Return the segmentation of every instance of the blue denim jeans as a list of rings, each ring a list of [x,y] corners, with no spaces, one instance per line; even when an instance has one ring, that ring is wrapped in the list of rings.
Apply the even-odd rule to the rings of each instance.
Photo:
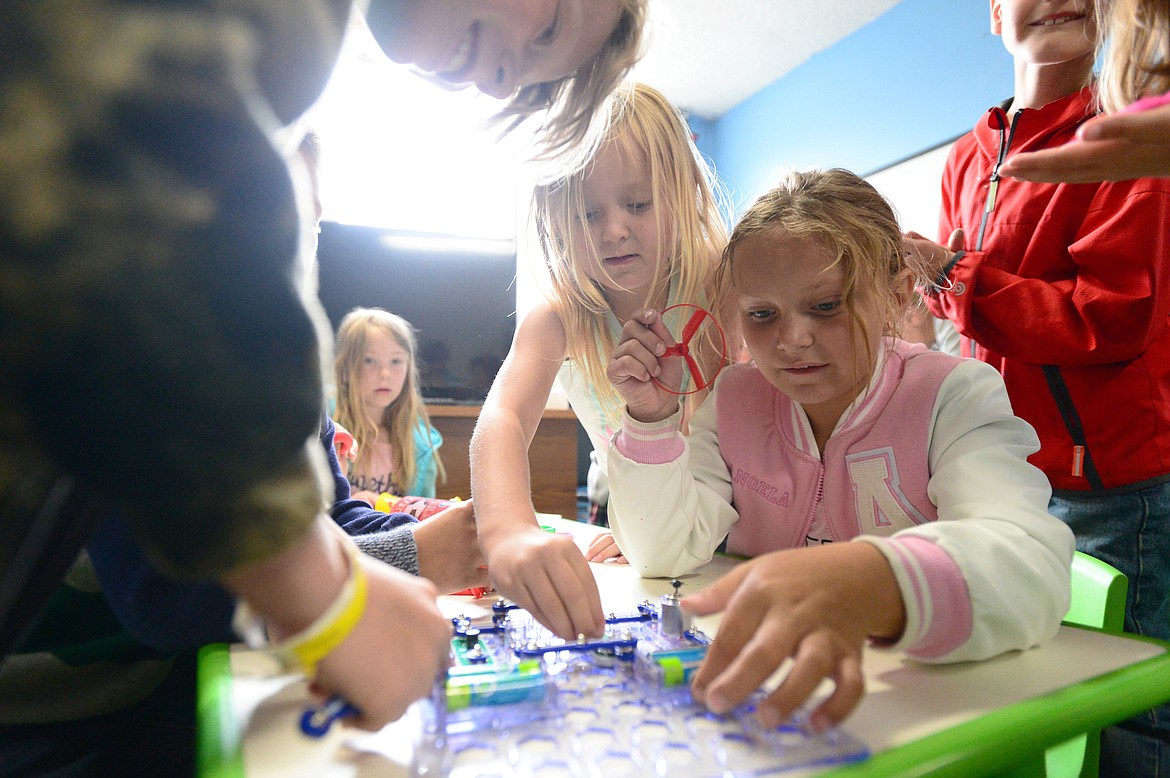
[[[1170,641],[1170,482],[1131,493],[1105,496],[1062,493],[1050,500],[1050,512],[1067,523],[1074,532],[1078,550],[1107,562],[1125,573],[1130,581],[1126,601],[1125,631]],[[1170,705],[1162,705],[1102,733],[1101,776],[1170,776]]]

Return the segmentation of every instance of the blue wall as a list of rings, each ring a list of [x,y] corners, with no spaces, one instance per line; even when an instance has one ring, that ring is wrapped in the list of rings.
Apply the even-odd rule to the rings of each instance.
[[[687,123],[693,134],[696,146],[702,155],[713,161],[717,149],[715,145],[716,131],[716,122],[704,119],[694,115],[684,115]]]
[[[771,184],[777,168],[843,167],[865,174],[943,143],[968,130],[985,109],[1009,97],[1013,90],[1013,63],[998,37],[989,32],[989,12],[987,0],[905,0],[875,21],[805,63],[712,122],[693,123],[700,149],[712,159],[738,213]]]

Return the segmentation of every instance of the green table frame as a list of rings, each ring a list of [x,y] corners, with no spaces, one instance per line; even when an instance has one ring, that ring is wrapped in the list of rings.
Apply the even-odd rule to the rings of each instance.
[[[1044,776],[1043,752],[1049,747],[1089,730],[1125,719],[1160,702],[1170,700],[1170,644],[1126,634],[1126,638],[1159,645],[1164,651],[1156,656],[1047,694],[1020,702],[947,729],[875,754],[869,760],[822,773],[835,778],[860,778],[864,776]],[[236,723],[231,700],[232,684],[230,646],[215,643],[200,651],[198,687],[198,762],[200,778],[245,778],[240,726]]]

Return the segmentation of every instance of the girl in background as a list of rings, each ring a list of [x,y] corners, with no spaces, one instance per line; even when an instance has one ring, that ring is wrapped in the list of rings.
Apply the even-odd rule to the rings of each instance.
[[[430,423],[420,391],[415,357],[416,343],[412,326],[401,317],[378,308],[355,308],[344,317],[339,327],[336,340],[335,378],[337,387],[336,421],[353,435],[357,451],[356,459],[349,465],[348,475],[353,497],[374,504],[381,492],[434,498],[437,478],[446,478],[438,450],[442,443],[442,436]]]
[[[534,224],[545,258],[545,298],[520,322],[512,347],[492,386],[475,427],[470,449],[472,486],[479,536],[495,588],[524,608],[562,638],[599,634],[603,626],[602,608],[592,572],[572,539],[540,531],[531,498],[527,452],[555,381],[560,384],[597,450],[604,451],[620,420],[621,400],[605,376],[605,368],[624,322],[637,310],[685,302],[708,306],[725,233],[708,168],[695,147],[685,121],[664,96],[649,86],[636,83],[614,95],[606,137],[586,165],[534,190]],[[723,358],[720,351],[707,342],[699,347],[698,360],[710,370]]]
[[[750,208],[733,231],[724,256],[721,289],[736,312],[752,361],[723,371],[683,437],[678,399],[651,382],[678,368],[657,356],[673,342],[655,310],[639,311],[626,323],[607,374],[627,404],[622,428],[608,451],[613,533],[632,566],[643,576],[679,576],[707,562],[725,537],[729,553],[757,557],[684,602],[686,610],[704,615],[727,609],[709,655],[695,677],[694,694],[716,712],[725,712],[746,698],[789,656],[794,667],[758,710],[766,726],[778,725],[828,677],[836,689],[812,714],[818,729],[840,722],[863,695],[860,665],[863,643],[875,639],[922,661],[943,662],[981,659],[1051,639],[1068,607],[1073,533],[1046,512],[1050,489],[1045,475],[1026,460],[1040,445],[1030,425],[1013,415],[1002,379],[989,365],[936,352],[893,336],[915,294],[894,211],[869,183],[845,170],[792,173]]]

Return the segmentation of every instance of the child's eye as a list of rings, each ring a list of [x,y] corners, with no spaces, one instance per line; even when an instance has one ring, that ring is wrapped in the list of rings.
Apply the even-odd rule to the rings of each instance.
[[[814,304],[813,309],[818,313],[831,313],[839,309],[841,302],[840,300],[833,300]]]
[[[545,46],[551,43],[556,37],[559,25],[560,11],[559,2],[552,23],[533,41],[537,45]]]
[[[770,309],[757,309],[745,311],[745,315],[747,319],[758,322],[767,320],[775,313]]]
[[[630,202],[627,206],[632,212],[639,213],[649,209],[651,205],[651,201]]]
[[[599,216],[599,212],[595,210],[585,211],[584,218],[585,224],[592,224],[596,222]]]

